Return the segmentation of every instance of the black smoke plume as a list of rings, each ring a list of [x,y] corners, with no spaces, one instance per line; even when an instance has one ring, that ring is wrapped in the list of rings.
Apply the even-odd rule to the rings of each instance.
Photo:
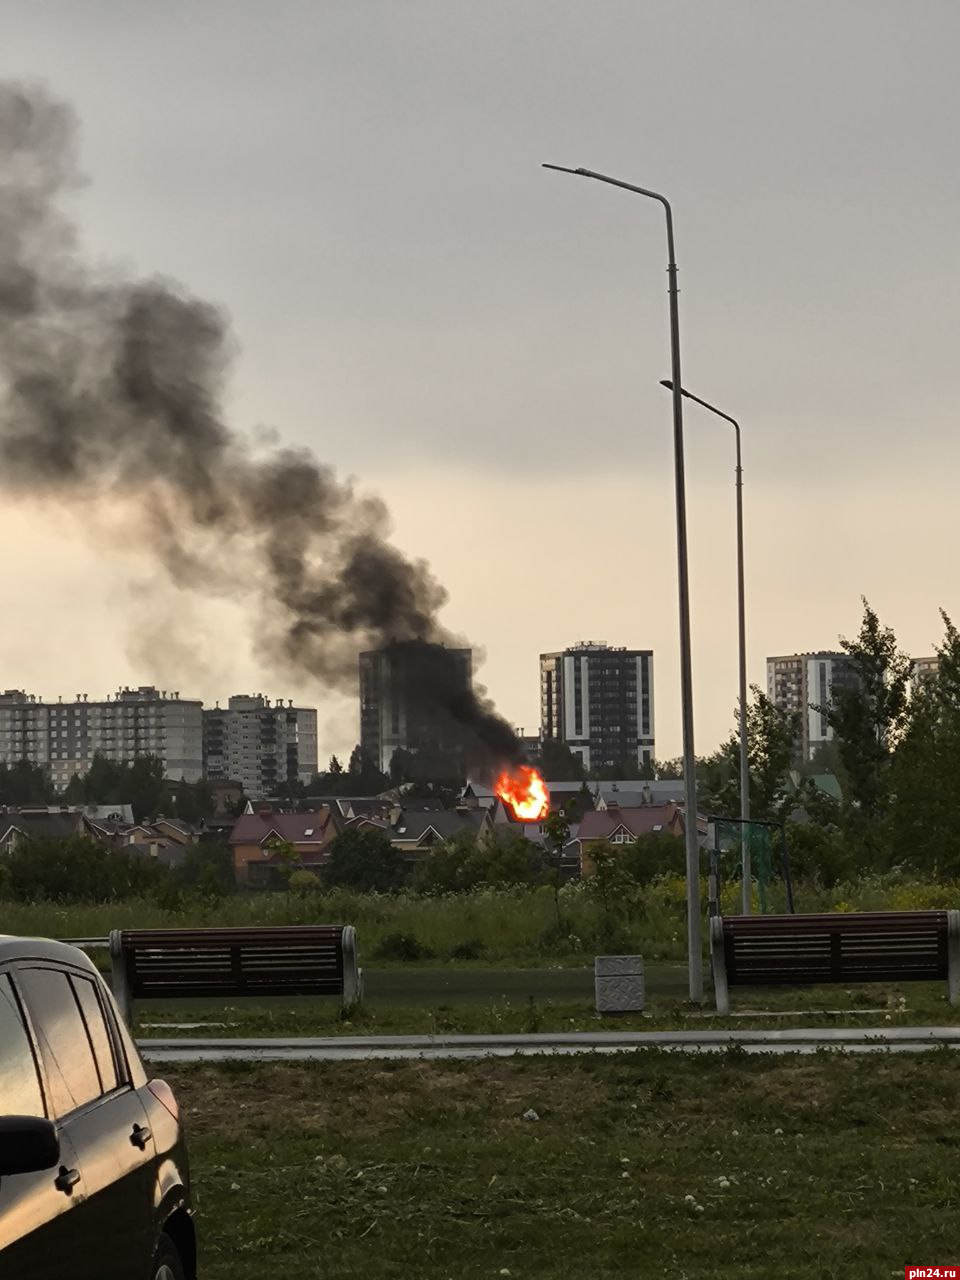
[[[436,619],[447,594],[422,560],[409,560],[388,542],[389,515],[381,499],[360,494],[306,450],[284,447],[261,451],[225,423],[220,401],[232,342],[222,312],[166,279],[127,279],[84,264],[61,198],[78,185],[75,120],[70,109],[39,87],[0,82],[0,482],[13,494],[76,508],[85,523],[121,518],[124,542],[153,556],[178,589],[232,597],[251,596],[257,606],[248,613],[263,620],[253,639],[268,665],[318,683],[346,688],[356,685],[358,651],[390,645],[415,646],[416,695],[448,722],[468,766],[487,770],[522,757],[514,731],[473,688],[452,680],[444,646],[457,644]]]

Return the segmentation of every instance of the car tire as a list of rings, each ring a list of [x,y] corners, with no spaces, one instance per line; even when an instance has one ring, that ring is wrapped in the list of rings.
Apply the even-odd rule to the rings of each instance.
[[[185,1280],[185,1273],[180,1255],[172,1239],[164,1233],[160,1237],[154,1259],[151,1280]]]

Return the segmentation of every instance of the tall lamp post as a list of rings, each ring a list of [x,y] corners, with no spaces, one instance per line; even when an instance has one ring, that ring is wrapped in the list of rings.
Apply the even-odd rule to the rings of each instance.
[[[739,654],[739,731],[741,844],[742,866],[742,910],[745,915],[751,914],[751,866],[748,836],[750,815],[749,768],[747,716],[746,636],[745,625],[744,570],[741,444],[741,433],[738,421],[715,406],[681,387],[681,396],[693,401],[734,426],[736,446],[736,505]],[[660,384],[673,392],[675,383],[665,378]]]
[[[544,164],[544,168],[600,181],[659,202],[665,211],[668,255],[668,285],[672,376],[679,603],[684,782],[689,998],[695,1003],[703,1000],[700,906],[700,860],[694,734],[686,513],[677,272],[671,204],[662,194],[586,169]]]

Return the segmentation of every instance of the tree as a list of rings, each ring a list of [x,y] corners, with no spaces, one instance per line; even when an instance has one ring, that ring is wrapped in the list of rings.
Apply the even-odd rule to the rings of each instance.
[[[753,685],[747,708],[747,745],[751,816],[756,819],[781,821],[787,794],[785,784],[794,758],[795,744],[800,728],[800,713],[786,711],[776,706],[757,685]],[[704,762],[707,779],[704,791],[716,813],[738,814],[740,806],[740,707],[735,712],[737,730],[715,755]]]
[[[55,798],[55,792],[50,781],[41,766],[26,759],[20,759],[9,765],[0,763],[0,805],[23,806],[52,803]]]
[[[358,743],[351,754],[346,778],[348,786],[344,793],[360,795],[376,795],[389,788],[390,778],[380,771]]]
[[[560,892],[562,872],[562,859],[563,851],[570,837],[570,825],[566,818],[556,810],[551,812],[543,824],[543,832],[551,858],[552,882],[558,935],[563,932],[560,898]]]
[[[5,896],[16,901],[109,902],[152,893],[169,877],[169,872],[141,855],[127,851],[110,849],[87,836],[74,836],[65,840],[29,839],[20,842],[3,860],[3,891]]]
[[[905,728],[897,748],[891,771],[892,808],[891,817],[892,854],[896,860],[906,858],[919,869],[951,876],[960,875],[960,769],[960,634],[947,614],[941,611],[945,629],[943,644],[937,648],[938,670],[920,681],[910,701]]]
[[[339,834],[330,844],[330,858],[324,870],[324,880],[327,885],[347,887],[360,892],[393,892],[401,888],[408,875],[408,868],[384,832],[371,828],[360,829],[350,828]]]
[[[581,755],[573,753],[566,743],[547,738],[543,740],[540,750],[538,766],[545,779],[552,781],[578,781],[586,778]]]
[[[233,856],[231,849],[226,845],[202,841],[187,848],[183,862],[174,875],[177,881],[187,895],[205,898],[221,898],[233,892],[236,886]]]
[[[165,798],[170,794],[165,780],[163,762],[159,757],[151,755],[138,756],[128,767],[125,780],[126,798],[132,806],[135,821],[139,822],[148,817],[154,817],[163,811]]]
[[[849,684],[834,684],[830,705],[818,708],[834,732],[847,786],[841,818],[846,837],[860,846],[863,865],[880,866],[889,856],[887,823],[891,799],[891,771],[894,755],[907,721],[912,661],[899,649],[893,630],[882,626],[876,614],[864,598],[864,616],[857,639],[839,642],[851,661],[854,679]]]

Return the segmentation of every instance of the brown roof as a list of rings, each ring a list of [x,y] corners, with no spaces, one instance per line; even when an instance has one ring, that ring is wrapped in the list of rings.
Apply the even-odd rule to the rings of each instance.
[[[581,818],[579,833],[580,840],[607,839],[622,827],[634,838],[647,834],[680,834],[684,831],[682,809],[674,804],[621,808],[613,806],[603,811],[587,811]]]
[[[287,813],[272,812],[244,814],[237,821],[229,837],[229,844],[265,844],[270,838],[277,838],[299,845],[321,845],[331,839],[336,830],[331,811],[326,805],[322,810],[311,812]]]

